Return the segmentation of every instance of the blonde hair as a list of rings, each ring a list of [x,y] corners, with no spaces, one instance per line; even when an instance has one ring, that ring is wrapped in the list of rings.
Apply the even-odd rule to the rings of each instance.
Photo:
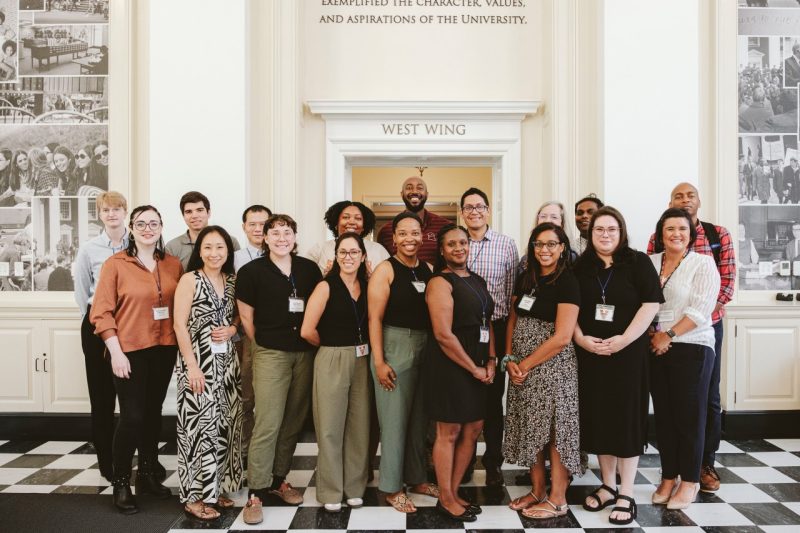
[[[552,201],[547,201],[542,204],[539,208],[536,214],[536,219],[534,223],[535,226],[538,225],[538,218],[543,209],[549,206],[553,205],[558,207],[560,211],[561,219],[561,227],[564,228],[566,222],[564,213],[565,213],[563,204],[558,201],[550,200]]]
[[[110,207],[122,207],[127,213],[128,207],[126,198],[121,193],[114,191],[108,191],[98,194],[95,199],[95,202],[97,209],[101,209],[104,204]]]

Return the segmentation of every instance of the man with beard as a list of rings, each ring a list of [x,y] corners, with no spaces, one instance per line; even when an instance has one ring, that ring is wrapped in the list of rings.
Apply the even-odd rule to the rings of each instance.
[[[422,243],[417,254],[418,259],[434,264],[438,252],[436,238],[438,231],[451,222],[447,219],[424,209],[428,196],[426,183],[419,176],[411,176],[404,181],[401,192],[401,197],[408,211],[417,215],[422,220]],[[377,240],[393,255],[397,252],[393,242],[393,228],[391,223],[387,223],[380,229]]]
[[[576,202],[575,207],[575,223],[579,233],[576,240],[573,244],[573,248],[578,255],[582,254],[586,247],[589,238],[588,231],[591,218],[594,212],[604,206],[603,202],[593,193],[590,194]]]

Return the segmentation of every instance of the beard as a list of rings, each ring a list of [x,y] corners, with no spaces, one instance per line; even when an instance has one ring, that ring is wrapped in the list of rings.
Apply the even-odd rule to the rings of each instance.
[[[414,205],[408,200],[406,196],[402,198],[407,210],[413,213],[418,213],[424,209],[425,204],[427,200],[427,194],[420,199],[420,204]]]

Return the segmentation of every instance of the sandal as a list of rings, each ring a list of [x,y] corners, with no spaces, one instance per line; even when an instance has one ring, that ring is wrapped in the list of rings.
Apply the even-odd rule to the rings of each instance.
[[[417,509],[413,503],[404,492],[399,492],[396,496],[388,495],[386,496],[385,501],[391,505],[396,510],[402,513],[409,514],[417,512]]]
[[[531,506],[521,511],[521,514],[527,518],[541,520],[565,516],[569,510],[568,504],[559,505],[553,504],[546,496],[540,504],[550,506],[548,507],[538,507]]]
[[[604,484],[602,484],[599,488],[587,496],[587,499],[592,498],[596,501],[598,505],[594,507],[588,506],[585,500],[582,507],[589,512],[598,512],[613,504],[619,495],[616,490]],[[604,502],[599,496],[600,490],[604,490],[613,496]]]
[[[612,512],[621,512],[628,513],[629,517],[626,519],[613,518],[609,517],[609,522],[615,525],[627,525],[633,522],[633,521],[637,516],[637,508],[636,503],[633,498],[621,494],[617,496],[617,501],[622,500],[628,501],[630,504],[628,507],[616,506],[612,509]]]
[[[434,483],[425,483],[422,490],[416,490],[410,489],[409,491],[413,493],[418,494],[439,498],[440,494],[439,486]]]
[[[191,517],[206,521],[214,520],[220,517],[220,513],[212,507],[206,505],[201,501],[199,507],[193,507],[188,502],[184,507],[184,512]]]
[[[540,499],[532,490],[529,493],[515,499],[510,502],[509,508],[515,511],[521,511],[533,505],[541,503],[544,500]]]

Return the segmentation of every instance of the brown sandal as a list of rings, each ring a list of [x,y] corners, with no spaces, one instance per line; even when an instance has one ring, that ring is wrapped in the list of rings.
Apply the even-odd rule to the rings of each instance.
[[[531,506],[523,510],[521,514],[527,518],[538,520],[542,520],[564,516],[568,513],[569,509],[568,504],[559,505],[553,504],[550,500],[545,497],[540,504],[540,507]]]
[[[202,502],[200,502],[200,507],[193,507],[188,502],[184,507],[184,512],[188,515],[195,518],[206,521],[214,520],[220,517],[220,513],[212,507],[206,505]]]
[[[436,498],[439,498],[440,494],[440,490],[438,486],[434,483],[425,483],[422,490],[417,490],[409,489],[410,492],[417,494],[429,496]]]
[[[509,508],[515,511],[521,511],[531,506],[542,502],[544,500],[540,499],[532,490],[529,493],[515,499],[510,502]]]
[[[412,501],[407,496],[404,492],[401,492],[392,498],[392,495],[387,495],[385,499],[394,509],[402,513],[409,514],[417,512],[417,509]]]
[[[227,497],[219,496],[216,503],[216,507],[223,509],[229,509],[235,507],[235,502]]]

